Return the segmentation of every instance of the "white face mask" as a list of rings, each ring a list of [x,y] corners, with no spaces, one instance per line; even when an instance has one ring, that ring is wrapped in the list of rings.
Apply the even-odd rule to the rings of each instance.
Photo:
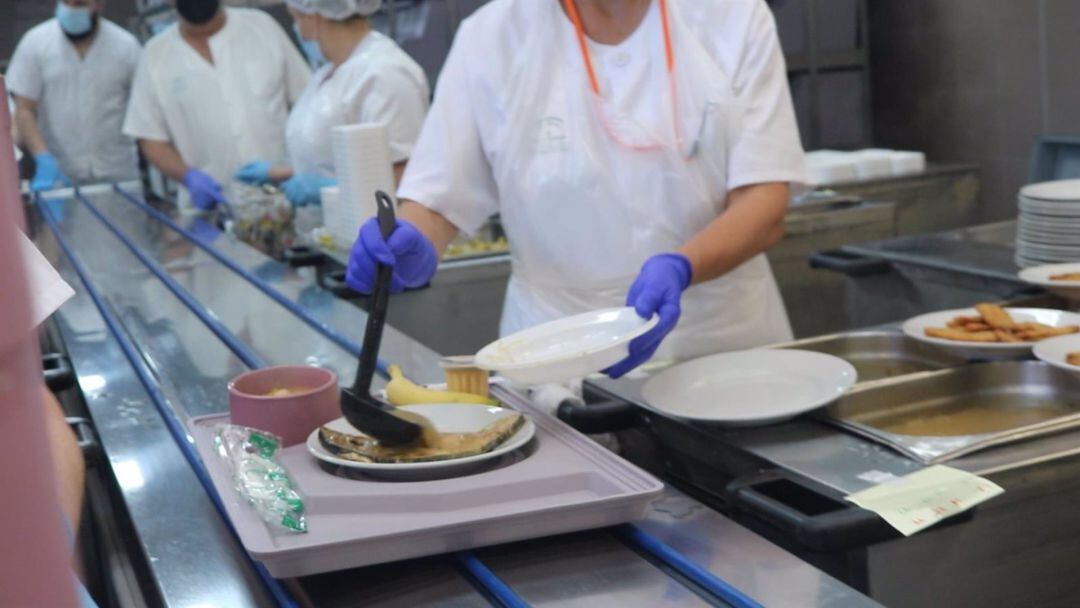
[[[313,69],[320,67],[328,61],[322,53],[317,40],[308,40],[304,38],[298,24],[294,20],[293,27],[294,31],[304,53]]]
[[[73,7],[68,5],[63,2],[58,2],[55,15],[62,30],[66,33],[72,36],[80,36],[86,34],[92,29],[94,12],[90,7]]]

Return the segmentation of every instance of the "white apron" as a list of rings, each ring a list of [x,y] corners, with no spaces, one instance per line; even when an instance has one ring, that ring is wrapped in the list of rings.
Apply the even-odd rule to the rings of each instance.
[[[688,160],[678,145],[670,117],[655,133],[620,115],[609,105],[604,113],[589,87],[573,28],[557,1],[547,0],[549,6],[520,52],[521,65],[505,88],[508,127],[491,148],[503,223],[512,246],[513,269],[500,328],[503,335],[554,319],[594,309],[624,305],[627,292],[645,260],[655,254],[674,251],[722,212],[726,201],[727,153],[741,114],[728,77],[681,18],[677,0],[668,0],[676,69],[679,125],[687,146],[698,139],[700,152]],[[682,298],[682,320],[662,345],[657,357],[683,359],[726,350],[742,349],[792,339],[792,331],[766,256],[760,254],[724,277],[689,288]],[[623,141],[666,141],[664,148],[642,151],[617,143],[605,128],[604,115]],[[656,36],[654,60],[662,67],[663,41]],[[666,116],[671,116],[671,95],[660,89]]]

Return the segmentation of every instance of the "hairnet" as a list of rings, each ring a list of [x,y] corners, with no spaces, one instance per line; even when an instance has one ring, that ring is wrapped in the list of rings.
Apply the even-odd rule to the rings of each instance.
[[[310,14],[315,13],[332,20],[342,20],[357,15],[366,17],[375,13],[382,6],[382,0],[287,0],[288,5],[301,12]]]

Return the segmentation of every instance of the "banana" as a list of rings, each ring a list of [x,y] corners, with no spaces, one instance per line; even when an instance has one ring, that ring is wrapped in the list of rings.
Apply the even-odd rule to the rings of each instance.
[[[391,365],[388,371],[391,379],[386,388],[387,399],[394,406],[405,405],[441,403],[464,403],[484,405],[498,405],[496,401],[489,398],[473,394],[430,389],[419,385],[406,378],[398,365]]]

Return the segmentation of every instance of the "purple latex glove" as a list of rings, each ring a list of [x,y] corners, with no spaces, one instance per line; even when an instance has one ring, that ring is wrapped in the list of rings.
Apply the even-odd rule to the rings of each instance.
[[[192,168],[185,173],[183,181],[190,194],[192,202],[197,208],[206,211],[213,210],[218,203],[226,203],[221,186],[209,175],[197,169]]]
[[[681,254],[665,253],[648,258],[630,289],[627,298],[627,306],[632,306],[642,318],[649,319],[655,314],[659,314],[659,321],[655,327],[645,334],[630,342],[628,357],[603,372],[612,378],[619,378],[649,360],[667,335],[674,329],[681,315],[680,301],[682,293],[689,287],[692,275],[692,268],[688,259]]]
[[[415,288],[427,284],[435,273],[438,262],[438,257],[430,240],[411,224],[400,219],[396,220],[396,228],[387,241],[383,239],[376,218],[371,218],[361,227],[358,238],[351,251],[346,274],[346,282],[351,289],[363,294],[370,294],[374,288],[377,267],[379,263],[392,267],[391,293],[399,293],[407,288]]]

